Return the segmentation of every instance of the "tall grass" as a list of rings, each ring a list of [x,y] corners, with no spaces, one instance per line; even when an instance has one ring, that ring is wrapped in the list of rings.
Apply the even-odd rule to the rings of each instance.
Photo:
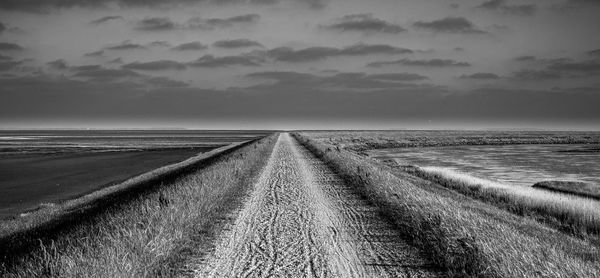
[[[541,216],[554,218],[564,227],[579,234],[600,233],[600,202],[592,199],[548,191],[531,187],[513,186],[476,177],[450,169],[438,167],[416,167],[417,171],[421,177],[434,181],[458,191],[472,195],[491,202],[502,202],[512,211],[521,214],[534,213]]]
[[[408,236],[429,253],[436,263],[447,270],[448,274],[456,276],[499,277],[596,277],[600,276],[599,251],[596,247],[584,241],[569,237],[547,228],[537,223],[515,220],[514,215],[476,201],[466,200],[459,202],[455,199],[426,190],[413,183],[414,177],[402,178],[393,174],[391,170],[360,156],[310,138],[306,135],[296,134],[296,137],[358,191],[375,204]],[[536,234],[550,234],[551,236],[532,236]]]
[[[52,240],[39,242],[39,247],[25,256],[4,260],[0,266],[0,277],[7,277],[171,277],[185,272],[185,265],[202,256],[209,246],[212,238],[223,222],[236,207],[267,161],[276,140],[276,136],[270,136],[233,152],[222,156],[213,163],[199,170],[161,186],[155,191],[140,195],[128,202],[110,207],[90,221],[72,227]]]

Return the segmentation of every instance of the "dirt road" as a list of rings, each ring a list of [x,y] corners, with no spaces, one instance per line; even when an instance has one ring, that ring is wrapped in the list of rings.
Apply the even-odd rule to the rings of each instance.
[[[378,215],[376,209],[354,193],[325,165],[285,132],[280,135],[270,159],[254,188],[231,227],[222,233],[215,249],[196,269],[197,277],[426,277],[437,276],[435,270],[417,248],[410,246],[392,226]]]

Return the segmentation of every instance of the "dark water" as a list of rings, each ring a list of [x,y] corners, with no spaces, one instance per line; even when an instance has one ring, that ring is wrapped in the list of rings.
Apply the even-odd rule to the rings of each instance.
[[[190,157],[215,148],[237,142],[249,140],[267,134],[259,132],[227,131],[0,131],[0,219],[17,215],[26,210],[34,209],[41,204],[50,204],[77,197],[157,168],[184,160]]]
[[[580,181],[600,185],[600,145],[591,145],[563,144],[549,145],[541,144],[539,145],[521,145],[434,147],[412,148],[380,150],[371,151],[370,155],[380,158],[391,158],[401,165],[436,166],[467,173],[480,177],[505,183],[526,186],[530,186],[537,182],[545,180],[559,180]]]

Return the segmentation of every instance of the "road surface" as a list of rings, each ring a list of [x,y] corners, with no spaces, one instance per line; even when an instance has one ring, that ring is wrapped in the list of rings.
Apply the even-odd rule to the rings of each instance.
[[[279,137],[269,161],[231,226],[223,231],[218,240],[215,250],[205,257],[195,270],[196,277],[435,277],[439,274],[422,253],[408,243],[392,225],[379,215],[375,208],[355,193],[321,161],[314,156],[286,132]]]

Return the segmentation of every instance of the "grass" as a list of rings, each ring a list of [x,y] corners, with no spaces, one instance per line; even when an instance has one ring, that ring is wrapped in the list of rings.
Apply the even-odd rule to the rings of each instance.
[[[298,139],[365,197],[380,208],[382,212],[419,246],[428,251],[435,263],[446,269],[450,276],[495,277],[597,277],[600,272],[599,260],[600,256],[598,248],[590,243],[564,234],[533,221],[528,220],[486,204],[442,190],[425,190],[432,187],[428,181],[406,174],[396,173],[385,166],[330,144],[323,138],[316,140],[309,138],[310,134],[294,134]]]
[[[568,181],[544,181],[533,184],[533,187],[551,191],[575,195],[578,196],[600,200],[600,185],[593,185],[589,183]]]
[[[43,239],[27,253],[19,256],[5,256],[0,266],[0,277],[41,277],[45,276],[76,277],[171,277],[186,271],[186,264],[193,264],[193,260],[201,257],[211,244],[211,239],[218,231],[227,215],[233,211],[256,178],[269,157],[276,140],[276,136],[269,136],[253,143],[219,156],[199,170],[194,169],[186,175],[179,174],[177,178],[164,180],[164,184],[142,193],[137,192],[127,199],[105,206],[86,220],[75,222],[56,231],[52,231],[55,235]]]
[[[576,143],[585,144],[596,144],[600,143],[600,132],[575,132],[545,131],[447,131],[408,130],[404,131],[336,131],[310,132],[311,138],[336,146],[360,153],[371,149],[440,146],[473,145],[496,145],[519,144],[572,144]]]
[[[537,219],[549,223],[558,224],[561,228],[578,235],[595,234],[600,234],[600,203],[595,200],[531,187],[513,186],[475,177],[461,172],[437,167],[416,167],[414,171],[418,176],[435,182],[467,195],[472,196],[490,203],[500,206],[520,215],[535,214]]]

